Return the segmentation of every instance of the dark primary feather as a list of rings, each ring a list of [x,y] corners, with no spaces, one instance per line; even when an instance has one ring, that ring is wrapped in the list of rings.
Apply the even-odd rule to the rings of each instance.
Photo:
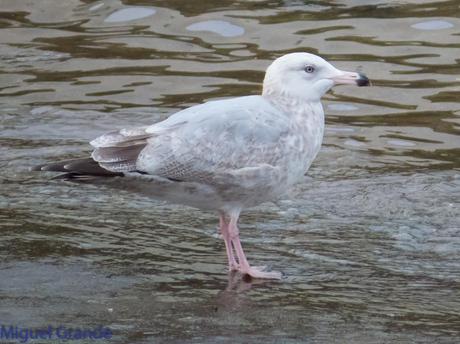
[[[65,174],[58,176],[54,178],[61,179],[73,179],[87,177],[108,177],[123,176],[123,173],[109,171],[103,168],[95,161],[91,158],[84,158],[78,159],[66,160],[37,166],[32,170],[37,171],[65,172]]]

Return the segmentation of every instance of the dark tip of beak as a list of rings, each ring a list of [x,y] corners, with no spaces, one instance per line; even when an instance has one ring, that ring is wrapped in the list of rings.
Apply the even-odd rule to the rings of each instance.
[[[356,81],[357,85],[361,87],[362,86],[370,86],[370,81],[366,75],[359,73],[359,77]]]

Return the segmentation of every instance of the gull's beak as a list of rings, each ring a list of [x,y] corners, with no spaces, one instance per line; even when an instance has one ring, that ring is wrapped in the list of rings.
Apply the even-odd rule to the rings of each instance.
[[[336,85],[339,84],[351,84],[359,86],[369,86],[370,82],[368,78],[364,74],[353,72],[351,72],[339,71],[339,74],[338,74],[333,77],[331,77],[331,79]]]

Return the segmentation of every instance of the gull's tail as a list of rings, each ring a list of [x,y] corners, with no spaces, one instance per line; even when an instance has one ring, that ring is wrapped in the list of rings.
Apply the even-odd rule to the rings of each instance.
[[[92,141],[91,145],[96,149],[92,152],[91,157],[78,159],[60,161],[35,167],[33,170],[38,171],[45,171],[60,172],[64,173],[54,178],[60,179],[85,180],[105,179],[101,177],[115,177],[124,176],[124,173],[131,172],[137,172],[142,175],[143,172],[137,170],[136,162],[141,152],[147,144],[147,139],[153,135],[146,132],[146,127],[138,127],[140,128],[124,129],[108,133],[101,136]]]

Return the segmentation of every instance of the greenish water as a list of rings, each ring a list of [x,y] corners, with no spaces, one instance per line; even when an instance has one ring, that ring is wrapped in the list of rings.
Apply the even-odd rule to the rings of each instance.
[[[102,325],[113,330],[112,343],[459,343],[460,339],[460,64],[460,5],[458,1],[188,1],[25,1],[1,0],[0,13],[0,323],[33,328],[61,325],[90,328]],[[251,262],[283,271],[286,278],[279,282],[245,281],[227,274],[224,244],[217,234],[217,215],[108,189],[50,181],[48,175],[28,171],[38,163],[78,156],[90,150],[88,140],[115,128],[153,123],[182,108],[211,99],[259,93],[264,71],[272,59],[294,50],[318,53],[342,69],[364,71],[374,83],[370,88],[337,87],[323,100],[327,116],[326,136],[322,150],[304,180],[289,198],[245,211],[241,220],[242,240]]]

